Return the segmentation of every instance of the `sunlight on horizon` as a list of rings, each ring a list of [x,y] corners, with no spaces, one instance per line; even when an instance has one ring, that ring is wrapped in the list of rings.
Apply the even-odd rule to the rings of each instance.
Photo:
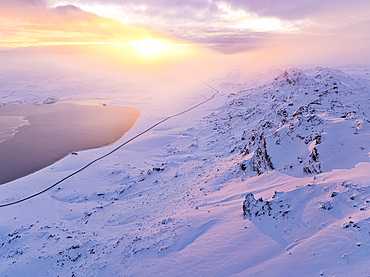
[[[165,55],[172,51],[174,51],[174,47],[187,47],[191,46],[189,44],[181,43],[177,43],[177,44],[166,42],[165,39],[144,39],[140,41],[130,41],[129,45],[130,45],[138,51],[141,55],[151,57],[149,56]],[[184,49],[177,51],[178,56],[184,53]]]
[[[366,31],[365,24],[359,25],[355,22],[360,28],[347,27],[342,32],[327,24],[327,16],[322,14],[316,18],[307,18],[286,19],[264,13],[258,14],[221,1],[216,4],[218,22],[211,17],[205,18],[199,26],[185,23],[179,27],[176,20],[169,22],[164,19],[159,22],[156,17],[150,22],[145,16],[140,17],[135,13],[145,11],[148,6],[142,5],[134,5],[131,10],[125,5],[97,3],[80,5],[78,0],[53,0],[43,9],[35,8],[26,13],[19,13],[16,8],[2,11],[0,22],[0,48],[32,48],[32,50],[80,56],[97,60],[108,61],[116,66],[126,66],[132,68],[149,68],[181,62],[187,59],[194,61],[203,57],[216,57],[233,64],[242,60],[259,59],[264,63],[272,63],[275,59],[284,64],[297,63],[302,60],[312,64],[314,56],[321,64],[323,60],[334,62],[352,57],[358,60],[368,57],[366,40],[361,35],[361,40],[348,40],[349,36],[355,38]],[[360,22],[366,22],[366,13],[360,17]],[[343,22],[353,22],[353,18],[349,17]],[[328,22],[334,22],[330,16]],[[359,59],[358,51],[362,53]]]
[[[36,49],[43,49],[49,47],[47,51],[62,53],[78,53],[86,55],[92,55],[113,61],[115,63],[123,63],[129,65],[151,65],[169,62],[173,62],[194,56],[201,50],[193,45],[177,40],[171,39],[152,30],[128,24],[123,23],[115,19],[104,18],[91,14],[84,14],[83,18],[77,21],[73,18],[65,18],[57,17],[57,20],[52,13],[48,14],[43,18],[39,17],[30,19],[22,18],[19,15],[10,13],[2,18],[2,22],[11,27],[10,32],[5,33],[0,39],[0,48],[17,48],[36,47]]]
[[[138,50],[141,55],[148,56],[152,56],[160,54],[161,51],[166,47],[162,42],[162,40],[158,39],[145,39],[141,41],[131,41],[130,44],[133,47]]]

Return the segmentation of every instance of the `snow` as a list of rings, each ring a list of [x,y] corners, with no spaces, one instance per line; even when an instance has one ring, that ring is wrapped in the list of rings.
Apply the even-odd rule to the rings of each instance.
[[[240,71],[208,78],[205,82],[220,91],[214,99],[183,115],[172,118],[131,142],[116,152],[43,194],[16,205],[1,208],[0,237],[0,276],[298,276],[366,276],[370,270],[369,260],[370,228],[370,128],[369,66],[351,66],[341,68],[316,68],[277,70],[250,75]],[[96,98],[113,100],[112,104],[140,109],[141,115],[136,125],[117,143],[109,147],[80,152],[35,173],[2,186],[0,204],[16,200],[43,189],[128,140],[167,116],[178,113],[210,97],[215,92],[197,79],[186,87],[172,86],[171,94],[156,91],[157,80],[149,77],[142,84],[105,73],[77,77],[66,74],[56,82],[40,81],[39,76],[17,82],[7,82],[1,87],[0,98],[3,103],[41,103],[49,99],[77,99]],[[69,90],[65,95],[62,88],[65,83]],[[32,87],[23,95],[26,86]]]
[[[23,116],[0,116],[0,143],[12,138],[17,132],[17,129],[22,126],[27,124],[28,122],[29,121],[25,120]]]

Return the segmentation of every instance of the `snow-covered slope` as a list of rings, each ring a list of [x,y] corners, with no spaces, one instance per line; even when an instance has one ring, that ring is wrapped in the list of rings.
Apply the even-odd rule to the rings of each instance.
[[[266,171],[275,169],[290,176],[301,177],[308,174],[326,172],[339,168],[350,168],[362,161],[368,161],[368,153],[370,149],[369,132],[370,122],[368,117],[370,100],[368,91],[350,77],[337,71],[320,68],[313,70],[302,71],[298,69],[290,69],[277,76],[274,81],[260,87],[242,91],[235,95],[225,111],[215,116],[215,120],[210,119],[218,132],[228,134],[231,138],[230,148],[234,151],[243,153],[245,158],[241,165],[248,175],[261,174]]]
[[[370,87],[367,68],[363,68],[355,74],[327,68],[291,69],[245,78],[245,83],[239,75],[236,84],[227,77],[209,83],[221,92],[214,100],[180,117],[173,118],[108,157],[41,196],[19,204],[1,209],[0,236],[0,276],[255,276],[369,276],[370,240]],[[72,171],[90,157],[104,153],[104,148],[68,157],[49,168],[10,184],[7,188],[1,187],[3,204],[31,191],[24,186],[42,187]],[[146,116],[146,124],[160,120],[160,116]],[[201,90],[200,99],[214,92]]]

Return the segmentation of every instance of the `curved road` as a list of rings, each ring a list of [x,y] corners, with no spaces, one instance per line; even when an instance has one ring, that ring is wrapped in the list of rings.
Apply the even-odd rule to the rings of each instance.
[[[184,111],[174,115],[169,116],[153,125],[147,129],[128,140],[106,154],[92,161],[83,167],[67,176],[50,186],[43,190],[29,196],[16,201],[3,204],[0,205],[0,208],[3,207],[14,205],[25,201],[35,197],[46,192],[59,184],[77,174],[98,161],[110,155],[129,143],[139,137],[146,133],[152,129],[170,119],[184,114],[210,101],[219,93],[219,91],[211,86],[204,82],[203,83],[210,88],[216,92],[211,96],[211,97],[204,101]]]

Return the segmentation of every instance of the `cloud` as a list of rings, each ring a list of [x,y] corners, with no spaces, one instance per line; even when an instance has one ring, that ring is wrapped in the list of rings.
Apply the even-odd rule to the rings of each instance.
[[[299,0],[239,0],[142,0],[70,0],[69,3],[79,6],[92,6],[97,4],[114,6],[124,11],[134,11],[138,17],[144,16],[159,17],[164,20],[185,19],[207,22],[219,17],[222,12],[219,7],[226,4],[230,9],[237,10],[241,10],[247,13],[253,13],[263,17],[267,16],[290,20],[302,20],[321,12],[330,12],[330,10],[348,4],[349,0]],[[366,4],[369,0],[352,0],[349,4]],[[57,5],[62,0],[47,0],[48,2]],[[38,0],[30,0],[33,2]],[[67,3],[63,0],[62,3]]]
[[[36,12],[36,11],[40,12],[45,10],[46,1],[42,0],[14,0],[10,1],[4,0],[0,0],[0,11],[5,12],[3,11],[21,14],[24,14],[30,12]]]
[[[13,37],[24,38],[31,29],[38,36],[36,40],[43,41],[56,40],[67,41],[71,40],[124,42],[130,39],[139,39],[148,36],[166,36],[182,40],[227,54],[252,51],[256,49],[270,48],[286,44],[299,45],[299,41],[306,37],[314,47],[315,42],[326,41],[321,47],[330,49],[330,43],[348,45],[347,41],[354,45],[363,45],[364,50],[369,43],[370,35],[368,10],[370,9],[370,4],[368,0],[304,0],[300,1],[290,0],[159,0],[16,0],[12,1],[0,0],[0,11],[10,11],[18,16],[15,22],[0,28],[0,32],[8,35],[13,31]],[[41,26],[50,32],[40,32],[34,31]],[[131,24],[121,24],[122,20]],[[60,36],[56,38],[58,31]],[[319,42],[316,47],[320,48]]]
[[[84,11],[80,8],[73,5],[67,5],[63,6],[58,6],[50,10],[53,12],[57,15],[61,17],[83,18],[83,17],[92,16],[92,14]]]
[[[339,6],[349,1],[343,0],[302,0],[298,1],[294,0],[257,0],[259,1],[251,0],[229,0],[225,1],[219,1],[227,3],[231,7],[235,9],[241,9],[247,12],[255,13],[261,16],[268,16],[277,17],[282,19],[295,20],[304,19],[330,7]],[[357,2],[366,2],[363,0],[353,0],[352,3]]]
[[[190,0],[186,1],[180,0],[164,0],[160,1],[146,0],[109,0],[105,1],[71,0],[74,5],[88,9],[92,7],[98,7],[93,11],[99,13],[99,8],[106,6],[110,6],[112,9],[120,11],[122,17],[128,16],[136,21],[155,21],[155,23],[161,22],[179,24],[186,24],[190,22],[208,22],[214,18],[218,18],[218,8],[216,3],[208,0]],[[51,3],[58,4],[60,0],[51,0]]]
[[[230,28],[212,27],[184,27],[180,28],[168,29],[167,32],[170,36],[175,37],[181,40],[190,42],[194,44],[226,54],[234,54],[240,52],[245,52],[262,46],[272,37],[271,33],[254,32],[249,30],[231,30]]]
[[[11,3],[0,0],[0,14],[2,18],[0,25],[0,46],[5,47],[12,47],[67,44],[86,43],[127,43],[131,40],[159,36],[149,29],[144,29],[141,27],[124,24],[115,19],[105,18],[83,10],[77,6],[71,5],[57,6],[49,9],[46,2],[38,0],[18,0],[10,2]]]
[[[353,0],[349,2],[348,0],[300,0],[302,1],[291,0],[199,0],[93,0],[0,0],[0,7],[4,8],[13,8],[13,10],[21,10],[31,8],[35,10],[42,11],[49,7],[63,6],[61,9],[72,11],[73,7],[76,12],[78,7],[85,11],[97,7],[94,12],[99,15],[99,7],[109,7],[122,17],[130,17],[139,22],[150,22],[156,24],[160,22],[166,24],[187,25],[203,23],[204,24],[218,24],[225,21],[231,20],[232,16],[227,19],[227,14],[234,15],[243,11],[247,15],[253,15],[261,17],[272,17],[284,20],[302,20],[315,18],[318,14],[334,12],[342,7],[357,5],[366,5],[369,0]]]

